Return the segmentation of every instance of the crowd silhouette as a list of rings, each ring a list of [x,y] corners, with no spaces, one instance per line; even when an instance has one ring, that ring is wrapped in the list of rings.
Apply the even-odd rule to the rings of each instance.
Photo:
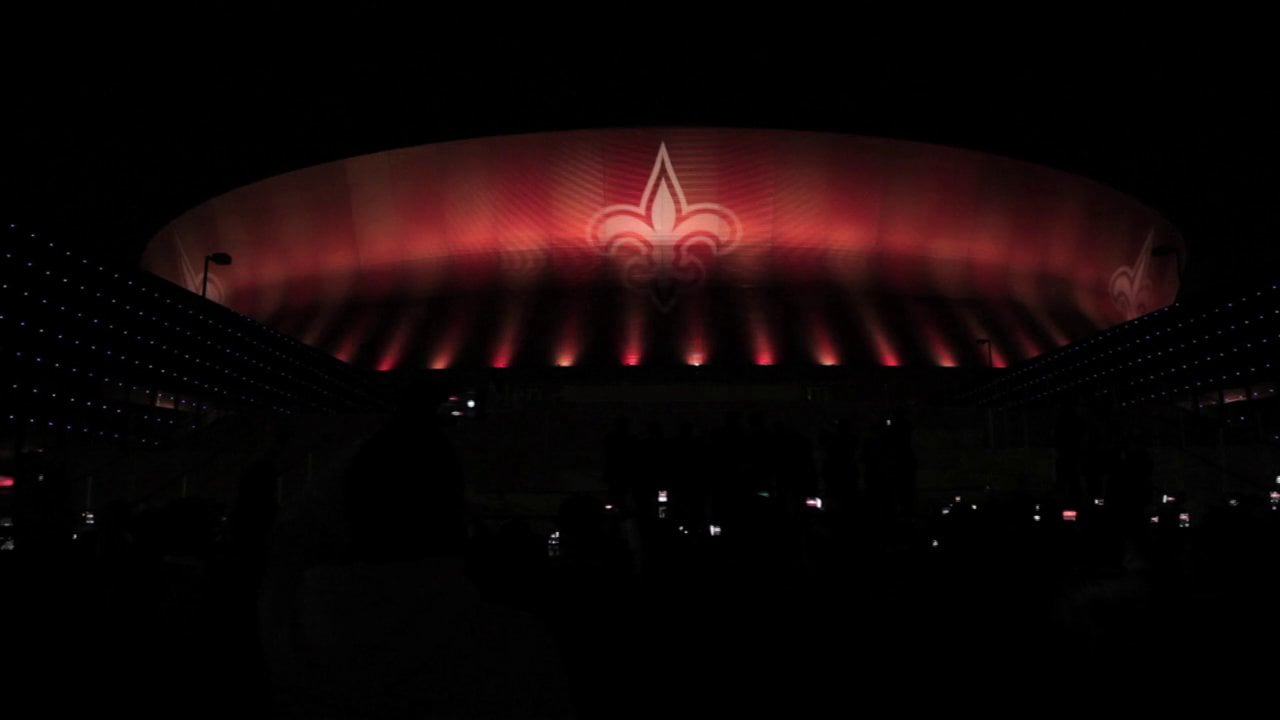
[[[850,704],[873,698],[947,707],[958,693],[996,687],[1003,702],[1067,689],[1078,697],[1186,672],[1192,660],[1242,652],[1277,635],[1265,622],[1276,594],[1277,512],[1259,499],[1214,508],[1192,528],[1180,527],[1185,507],[1157,496],[1153,464],[1140,436],[1119,434],[1104,444],[1063,415],[1057,435],[1059,487],[1038,495],[1024,481],[938,502],[916,496],[917,461],[910,418],[899,411],[862,424],[840,418],[811,433],[762,414],[727,413],[712,428],[679,419],[638,429],[621,416],[604,432],[598,492],[566,495],[554,517],[478,517],[470,511],[463,468],[447,434],[430,415],[393,415],[335,474],[336,525],[280,513],[275,483],[286,461],[274,451],[247,465],[229,508],[191,497],[155,505],[103,507],[76,541],[63,479],[51,464],[19,503],[20,552],[5,558],[6,610],[31,635],[18,660],[24,671],[64,676],[92,703],[126,701],[139,711],[259,712],[294,717],[612,717],[683,711],[748,712],[774,701],[794,710],[817,696]],[[1206,662],[1197,673],[1224,670]]]

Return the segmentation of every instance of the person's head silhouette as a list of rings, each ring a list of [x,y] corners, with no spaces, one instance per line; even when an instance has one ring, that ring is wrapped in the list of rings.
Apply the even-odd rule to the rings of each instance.
[[[427,415],[401,413],[393,417],[363,445],[351,461],[344,478],[344,492],[353,548],[359,558],[367,562],[392,562],[414,560],[434,556],[461,555],[466,539],[464,486],[453,448]]]

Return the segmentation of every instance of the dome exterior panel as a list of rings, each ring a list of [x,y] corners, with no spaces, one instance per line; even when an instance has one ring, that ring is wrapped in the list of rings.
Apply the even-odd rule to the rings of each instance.
[[[460,141],[384,152],[303,169],[240,188],[190,210],[157,234],[144,254],[143,267],[198,293],[205,254],[228,251],[235,264],[211,269],[209,297],[347,360],[379,369],[481,366],[678,363],[853,363],[963,365],[986,360],[963,340],[988,336],[1006,364],[1173,302],[1179,277],[1173,258],[1151,256],[1153,248],[1182,242],[1169,223],[1132,198],[1082,178],[1001,157],[916,143],[791,131],[655,128],[552,133]]]

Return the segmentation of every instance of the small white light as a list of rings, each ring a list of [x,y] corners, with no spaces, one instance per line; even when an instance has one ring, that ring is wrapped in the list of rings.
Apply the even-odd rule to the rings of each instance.
[[[716,537],[721,535],[721,527],[713,524],[709,526],[709,531],[711,536]]]
[[[466,404],[468,408],[475,408],[476,404],[475,400],[468,400]]]

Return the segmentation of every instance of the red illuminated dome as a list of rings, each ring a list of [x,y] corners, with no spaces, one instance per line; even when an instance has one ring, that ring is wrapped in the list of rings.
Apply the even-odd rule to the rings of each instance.
[[[807,132],[707,129],[641,129],[551,133],[442,143],[357,157],[274,177],[210,200],[174,220],[148,245],[145,268],[199,293],[204,256],[229,252],[235,265],[210,267],[209,297],[350,362],[379,369],[525,366],[987,364],[986,349],[975,340],[990,339],[994,364],[1005,365],[1173,302],[1179,253],[1152,254],[1153,248],[1182,244],[1174,228],[1132,198],[1082,178],[1001,157],[916,143]]]

